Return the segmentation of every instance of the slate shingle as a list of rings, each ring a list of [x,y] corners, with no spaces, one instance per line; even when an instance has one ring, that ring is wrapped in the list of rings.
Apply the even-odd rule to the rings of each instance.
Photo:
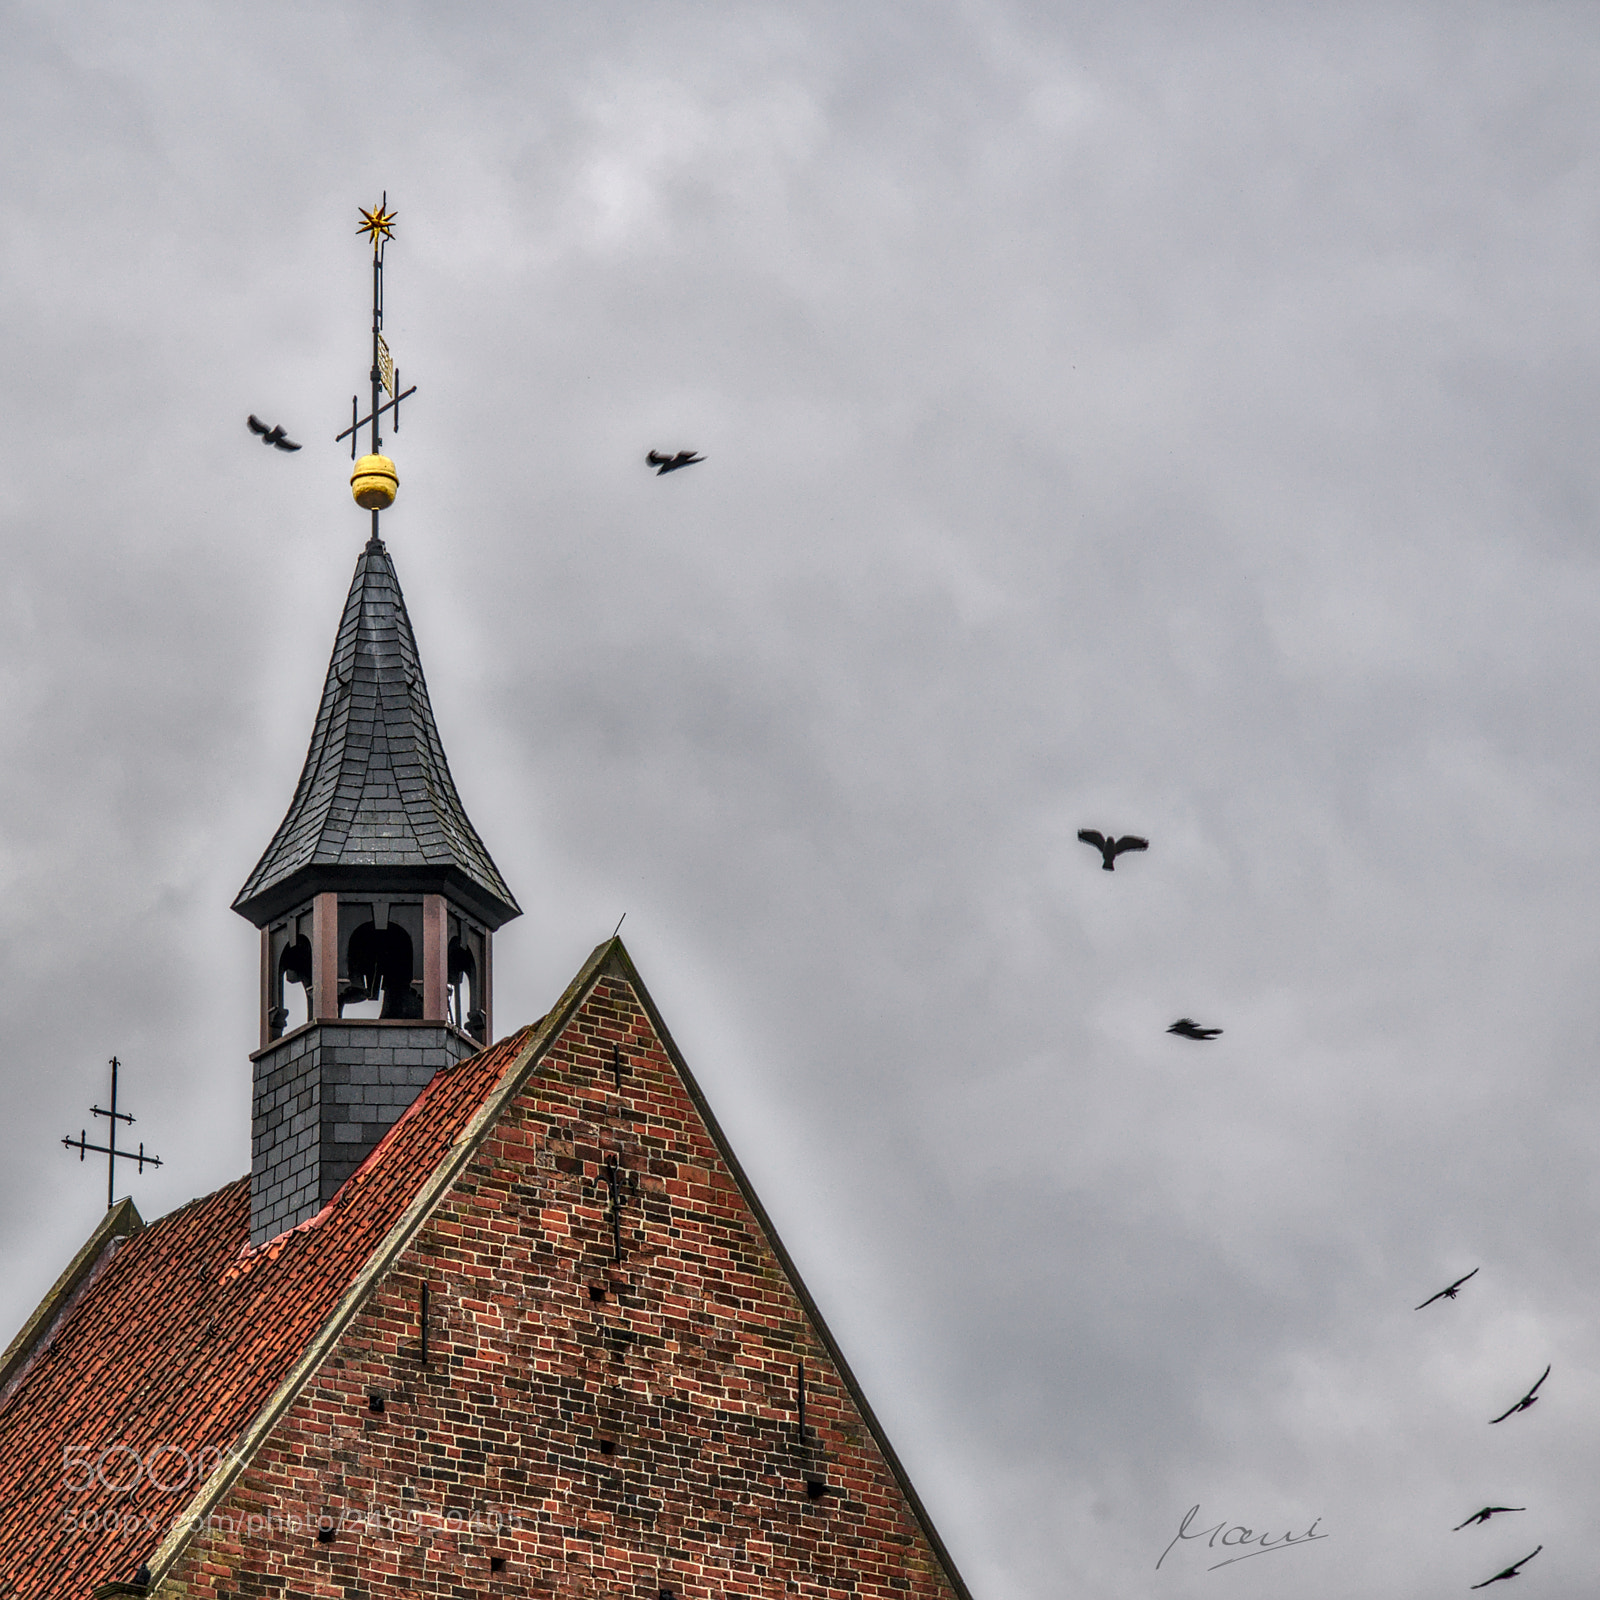
[[[392,867],[460,873],[495,914],[496,926],[521,912],[468,817],[455,788],[432,711],[415,641],[393,563],[382,541],[373,537],[360,555],[339,628],[304,768],[286,816],[235,901],[234,909],[251,918],[290,879],[321,869]]]

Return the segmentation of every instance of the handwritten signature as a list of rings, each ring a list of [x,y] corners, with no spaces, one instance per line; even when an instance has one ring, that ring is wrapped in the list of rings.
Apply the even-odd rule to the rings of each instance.
[[[1207,1538],[1208,1548],[1215,1549],[1219,1547],[1238,1549],[1242,1552],[1230,1556],[1206,1569],[1212,1571],[1261,1554],[1274,1552],[1331,1536],[1315,1531],[1321,1518],[1316,1518],[1304,1534],[1297,1537],[1288,1532],[1275,1542],[1266,1532],[1258,1535],[1251,1529],[1242,1525],[1219,1522],[1213,1527],[1190,1532],[1190,1524],[1199,1516],[1200,1508],[1198,1504],[1189,1509],[1182,1520],[1178,1532],[1156,1563],[1157,1571],[1170,1552],[1181,1541]],[[1244,1550],[1243,1546],[1255,1544],[1260,1548]]]

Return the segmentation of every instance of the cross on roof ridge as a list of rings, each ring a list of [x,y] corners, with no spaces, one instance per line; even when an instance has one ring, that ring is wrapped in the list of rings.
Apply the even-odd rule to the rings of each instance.
[[[137,1152],[116,1146],[117,1122],[133,1125],[136,1119],[118,1107],[118,1081],[121,1064],[118,1057],[114,1056],[108,1062],[111,1075],[110,1110],[93,1105],[91,1115],[107,1118],[109,1130],[107,1145],[92,1144],[87,1139],[87,1128],[81,1129],[76,1141],[69,1136],[61,1138],[62,1146],[79,1151],[80,1164],[90,1152],[107,1155],[107,1212],[115,1206],[116,1161],[135,1162],[141,1175],[146,1165],[159,1168],[164,1164],[159,1157],[146,1153],[141,1140]]]

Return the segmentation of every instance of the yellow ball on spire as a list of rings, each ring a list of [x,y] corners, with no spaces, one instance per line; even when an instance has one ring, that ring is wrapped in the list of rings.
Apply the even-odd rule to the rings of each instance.
[[[379,511],[387,509],[395,502],[398,486],[397,470],[392,459],[380,454],[367,454],[355,462],[351,478],[352,494],[357,504],[367,510]]]

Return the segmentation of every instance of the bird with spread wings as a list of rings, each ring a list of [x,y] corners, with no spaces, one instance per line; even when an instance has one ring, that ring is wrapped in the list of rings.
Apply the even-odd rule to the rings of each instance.
[[[1452,1531],[1460,1531],[1469,1525],[1485,1523],[1495,1514],[1525,1511],[1523,1507],[1486,1506],[1478,1512],[1472,1515]]]
[[[1523,1397],[1499,1416],[1491,1420],[1490,1425],[1501,1422],[1517,1412],[1528,1409],[1536,1402],[1537,1391],[1550,1373],[1552,1367],[1548,1364],[1543,1374]]]
[[[1182,1017],[1168,1027],[1167,1032],[1188,1039],[1200,1041],[1207,1041],[1221,1035],[1224,1030],[1220,1028],[1202,1026],[1190,1017]]]
[[[1139,836],[1126,835],[1119,838],[1106,836],[1097,830],[1085,828],[1079,830],[1077,836],[1079,840],[1093,846],[1101,853],[1103,871],[1114,871],[1115,857],[1128,852],[1142,852],[1149,848],[1149,841]]]
[[[1483,1588],[1495,1582],[1513,1578],[1519,1574],[1519,1569],[1539,1553],[1542,1549],[1542,1543],[1535,1550],[1492,1577],[1470,1587],[1474,1590]]]
[[[1450,1285],[1431,1296],[1414,1309],[1420,1310],[1442,1298],[1454,1299],[1462,1285],[1478,1272],[1480,1268],[1474,1268],[1471,1272],[1456,1280]]]
[[[264,444],[269,445],[286,452],[296,452],[303,446],[289,439],[284,429],[277,424],[270,428],[252,413],[247,419],[247,425],[251,432],[261,437]]]
[[[698,453],[690,450],[681,450],[673,455],[664,455],[652,449],[646,455],[647,464],[657,469],[657,475],[664,475],[701,461],[705,458]]]

